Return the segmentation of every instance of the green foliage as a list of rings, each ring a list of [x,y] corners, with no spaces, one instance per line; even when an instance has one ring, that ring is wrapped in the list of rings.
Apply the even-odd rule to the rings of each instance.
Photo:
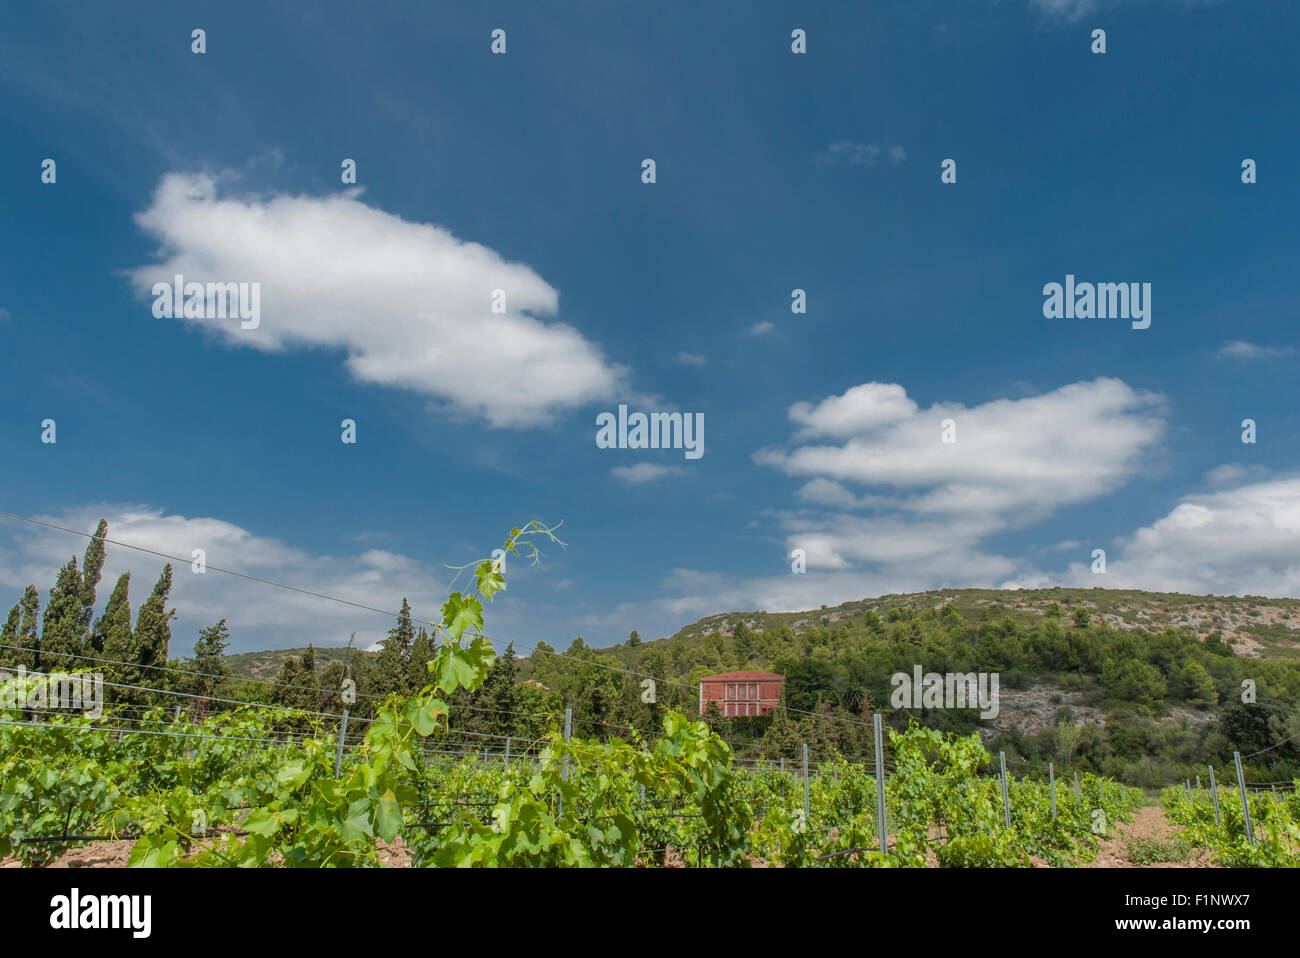
[[[1300,778],[1276,797],[1270,792],[1260,793],[1247,791],[1254,841],[1248,837],[1240,790],[1220,786],[1218,792],[1219,818],[1216,822],[1213,796],[1208,789],[1193,789],[1190,796],[1184,788],[1167,788],[1162,792],[1161,799],[1171,821],[1184,826],[1183,838],[1194,846],[1211,849],[1215,862],[1226,867],[1300,867]]]
[[[1180,837],[1162,838],[1154,837],[1129,837],[1125,843],[1127,856],[1136,865],[1166,864],[1186,861],[1190,855],[1193,847],[1189,841]]]
[[[82,580],[75,555],[60,570],[55,585],[51,588],[42,621],[39,666],[42,671],[66,671],[80,667],[82,663],[77,659],[84,651],[82,627]]]

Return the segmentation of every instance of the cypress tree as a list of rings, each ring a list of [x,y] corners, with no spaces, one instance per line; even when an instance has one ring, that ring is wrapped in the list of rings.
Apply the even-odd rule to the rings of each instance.
[[[18,633],[22,608],[20,602],[11,608],[4,626],[0,633],[0,667],[15,667],[20,664],[25,664],[20,657],[24,655],[16,647],[20,645]]]
[[[278,705],[289,707],[295,707],[296,686],[301,685],[299,670],[299,660],[293,656],[287,656],[277,675],[272,691],[272,700]]]
[[[100,581],[106,556],[106,552],[104,539],[107,533],[108,526],[106,520],[100,518],[94,537],[88,545],[82,562],[82,579],[81,600],[82,610],[81,630],[84,637],[88,637],[93,619],[97,587]],[[87,640],[83,637],[83,645],[88,644]]]
[[[408,690],[410,656],[415,637],[415,632],[408,602],[404,596],[396,627],[389,631],[388,636],[382,643],[373,677],[376,693],[385,696],[393,693],[406,694]]]
[[[427,664],[436,655],[436,648],[425,627],[421,626],[412,645],[408,666],[408,678],[406,690],[408,694],[413,694],[431,683],[432,679],[428,671]]]
[[[38,623],[40,608],[39,594],[35,586],[29,583],[19,604],[22,611],[18,634],[18,640],[15,644],[21,647],[23,651],[15,652],[19,659],[13,664],[23,665],[32,670],[38,668],[40,642],[38,635]]]
[[[150,596],[141,607],[127,658],[130,671],[134,673],[128,684],[158,689],[165,687],[165,674],[158,667],[166,664],[170,635],[169,621],[176,613],[165,610],[172,586],[172,567],[167,563]],[[137,691],[136,697],[143,695]]]
[[[314,647],[309,642],[309,647],[302,657],[300,667],[300,685],[311,687],[305,691],[310,691],[313,700],[317,681],[317,674]]]
[[[119,577],[104,612],[96,622],[91,634],[91,647],[94,655],[115,662],[125,662],[130,652],[132,633],[129,600],[129,588],[131,573],[128,571]]]
[[[495,657],[483,684],[475,695],[475,704],[486,710],[481,715],[483,730],[493,734],[512,735],[516,730],[514,724],[519,703],[517,682],[518,674],[517,659],[511,642],[504,653]]]
[[[76,557],[74,556],[60,570],[55,585],[51,588],[42,623],[39,668],[44,671],[76,669],[81,664],[78,658],[84,651],[81,624],[83,611],[81,602],[82,578],[78,570]]]

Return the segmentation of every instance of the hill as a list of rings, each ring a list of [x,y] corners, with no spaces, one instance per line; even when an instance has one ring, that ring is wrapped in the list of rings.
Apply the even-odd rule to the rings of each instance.
[[[291,657],[299,658],[307,651],[307,647],[258,651],[228,655],[224,657],[232,675],[237,678],[253,679],[262,682],[273,682],[287,659]],[[343,647],[313,647],[318,667],[323,667],[332,662],[347,662],[350,657],[373,657],[374,653]]]
[[[666,638],[645,642],[639,647],[623,644],[600,649],[631,668],[646,648],[679,641],[690,647],[702,646],[714,635],[730,636],[740,622],[758,634],[787,626],[796,634],[823,627],[864,628],[867,612],[886,617],[891,609],[927,609],[952,604],[968,620],[1009,615],[1027,630],[1045,618],[1052,603],[1058,603],[1066,619],[1083,608],[1098,622],[1120,631],[1183,631],[1203,639],[1216,633],[1240,655],[1270,659],[1300,658],[1300,600],[1245,596],[1206,596],[1126,590],[1053,588],[1036,590],[950,589],[867,598],[817,610],[784,613],[728,612],[705,617]],[[234,676],[272,682],[288,656],[301,657],[306,647],[230,654],[226,659]],[[334,647],[315,647],[319,665],[346,659],[350,650]],[[531,675],[527,657],[520,661],[522,679]],[[353,650],[352,654],[373,657],[374,653]]]
[[[681,629],[675,635],[644,645],[680,641],[690,646],[700,645],[716,634],[731,635],[742,621],[755,634],[787,627],[797,635],[817,628],[842,627],[851,632],[864,627],[868,612],[884,617],[893,609],[923,610],[952,604],[968,621],[1009,616],[1025,631],[1040,623],[1055,602],[1067,620],[1077,608],[1086,610],[1093,621],[1119,631],[1181,631],[1202,638],[1217,634],[1240,655],[1273,659],[1300,658],[1300,600],[1245,596],[1207,596],[1127,590],[1054,588],[1034,590],[950,589],[867,598],[817,610],[785,613],[741,612],[714,614]],[[606,650],[630,661],[637,657],[636,649],[625,645]]]

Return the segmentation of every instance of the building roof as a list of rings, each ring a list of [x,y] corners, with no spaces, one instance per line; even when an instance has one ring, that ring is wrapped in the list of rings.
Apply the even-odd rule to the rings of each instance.
[[[701,677],[700,681],[784,681],[785,676],[767,671],[734,671]]]

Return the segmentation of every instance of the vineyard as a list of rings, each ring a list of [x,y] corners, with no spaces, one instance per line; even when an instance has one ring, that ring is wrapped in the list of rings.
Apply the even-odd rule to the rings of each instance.
[[[913,724],[884,734],[881,714],[874,715],[875,763],[857,764],[828,759],[794,768],[740,760],[709,724],[666,710],[659,734],[603,741],[572,736],[572,711],[542,739],[485,743],[472,754],[457,750],[448,698],[483,684],[493,659],[491,643],[481,635],[484,603],[506,586],[498,563],[478,564],[470,594],[452,593],[441,609],[440,648],[428,665],[429,683],[418,695],[389,697],[373,718],[354,718],[353,737],[347,735],[347,715],[251,704],[209,713],[118,702],[94,717],[31,707],[30,688],[12,686],[0,701],[0,858],[41,867],[73,848],[102,841],[131,841],[129,865],[151,867],[377,867],[396,851],[416,867],[753,867],[1068,867],[1091,862],[1101,841],[1147,801],[1141,790],[1084,773],[1058,779],[1053,765],[1016,778],[984,748],[978,735],[955,736]],[[1295,865],[1300,805],[1295,791],[1250,797],[1250,824],[1241,805],[1188,785],[1163,796],[1171,817],[1197,845],[1212,848],[1223,864]],[[532,526],[512,532],[503,551],[528,554]],[[29,675],[8,680],[21,686],[49,678]]]
[[[1184,835],[1194,845],[1211,849],[1217,863],[1230,867],[1300,867],[1300,794],[1292,782],[1282,791],[1246,791],[1244,804],[1241,791],[1235,789],[1167,788],[1162,794],[1162,801],[1174,823],[1184,826]]]
[[[919,727],[891,734],[884,794],[889,842],[880,851],[876,778],[861,766],[825,762],[811,775],[734,766],[730,748],[703,724],[670,713],[654,746],[553,737],[535,756],[451,761],[423,747],[438,738],[430,698],[388,707],[336,770],[337,737],[319,729],[285,742],[283,710],[249,709],[222,714],[197,725],[154,709],[127,729],[120,718],[59,718],[35,724],[7,712],[0,730],[0,855],[37,866],[82,843],[107,838],[133,838],[131,864],[146,866],[282,865],[288,867],[376,866],[380,848],[401,840],[415,866],[743,866],[755,864],[844,867],[1069,865],[1089,860],[1107,823],[1125,819],[1143,800],[1140,791],[1084,776],[1079,789],[1057,788],[1055,813],[1049,784],[1008,780],[1004,807],[1002,779],[979,774],[990,758],[976,738],[952,739]],[[447,652],[446,669],[472,669],[472,650]]]

